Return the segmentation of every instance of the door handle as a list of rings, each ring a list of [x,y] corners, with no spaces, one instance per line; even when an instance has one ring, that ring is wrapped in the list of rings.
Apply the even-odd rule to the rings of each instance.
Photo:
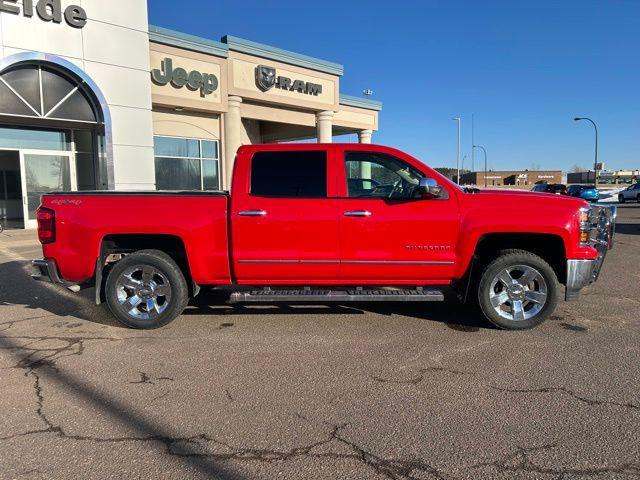
[[[238,215],[241,216],[258,217],[267,215],[267,212],[263,210],[250,210],[248,211],[242,211],[238,212]]]
[[[369,211],[346,211],[345,213],[344,211],[344,216],[351,217],[369,217],[373,214]]]

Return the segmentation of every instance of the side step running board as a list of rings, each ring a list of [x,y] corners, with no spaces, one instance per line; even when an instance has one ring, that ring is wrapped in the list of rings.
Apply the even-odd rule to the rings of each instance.
[[[407,302],[439,302],[444,301],[444,295],[442,291],[434,289],[428,290],[423,290],[258,290],[246,292],[235,292],[230,295],[229,303],[284,302],[298,302],[302,303],[309,302],[329,302],[333,303],[350,302],[402,301]]]

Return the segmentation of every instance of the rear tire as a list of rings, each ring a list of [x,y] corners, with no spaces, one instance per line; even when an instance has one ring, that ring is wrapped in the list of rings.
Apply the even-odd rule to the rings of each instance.
[[[165,326],[181,314],[186,307],[189,299],[187,283],[181,270],[172,258],[164,252],[156,250],[143,250],[126,256],[114,265],[107,278],[105,292],[107,304],[111,312],[120,322],[129,327],[139,329],[155,329]]]
[[[487,265],[482,273],[478,287],[478,303],[485,317],[492,323],[500,328],[510,330],[520,330],[533,328],[546,320],[556,308],[558,301],[559,283],[553,268],[542,258],[530,252],[522,250],[508,250],[501,252],[500,256]]]
[[[636,199],[637,203],[640,203],[640,194],[638,194]]]

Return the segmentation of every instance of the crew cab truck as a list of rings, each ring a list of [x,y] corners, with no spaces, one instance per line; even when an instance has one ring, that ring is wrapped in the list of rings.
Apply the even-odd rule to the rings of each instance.
[[[611,243],[616,210],[592,205],[580,199],[525,192],[464,190],[408,154],[383,146],[352,144],[247,145],[238,150],[230,192],[127,192],[107,191],[45,194],[37,218],[44,259],[34,261],[38,278],[76,289],[95,285],[97,304],[105,300],[113,315],[127,326],[147,329],[161,327],[176,318],[203,286],[224,291],[229,303],[271,302],[336,303],[380,301],[443,301],[445,289],[454,289],[461,300],[475,302],[489,321],[504,329],[527,329],[542,323],[555,309],[562,284],[567,299],[576,299],[581,288],[596,280]]]

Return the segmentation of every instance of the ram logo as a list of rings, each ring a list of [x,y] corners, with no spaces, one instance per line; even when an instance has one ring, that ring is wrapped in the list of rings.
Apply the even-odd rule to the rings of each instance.
[[[264,93],[270,89],[275,85],[276,79],[276,72],[275,68],[270,67],[262,65],[259,65],[256,70],[256,84]]]

